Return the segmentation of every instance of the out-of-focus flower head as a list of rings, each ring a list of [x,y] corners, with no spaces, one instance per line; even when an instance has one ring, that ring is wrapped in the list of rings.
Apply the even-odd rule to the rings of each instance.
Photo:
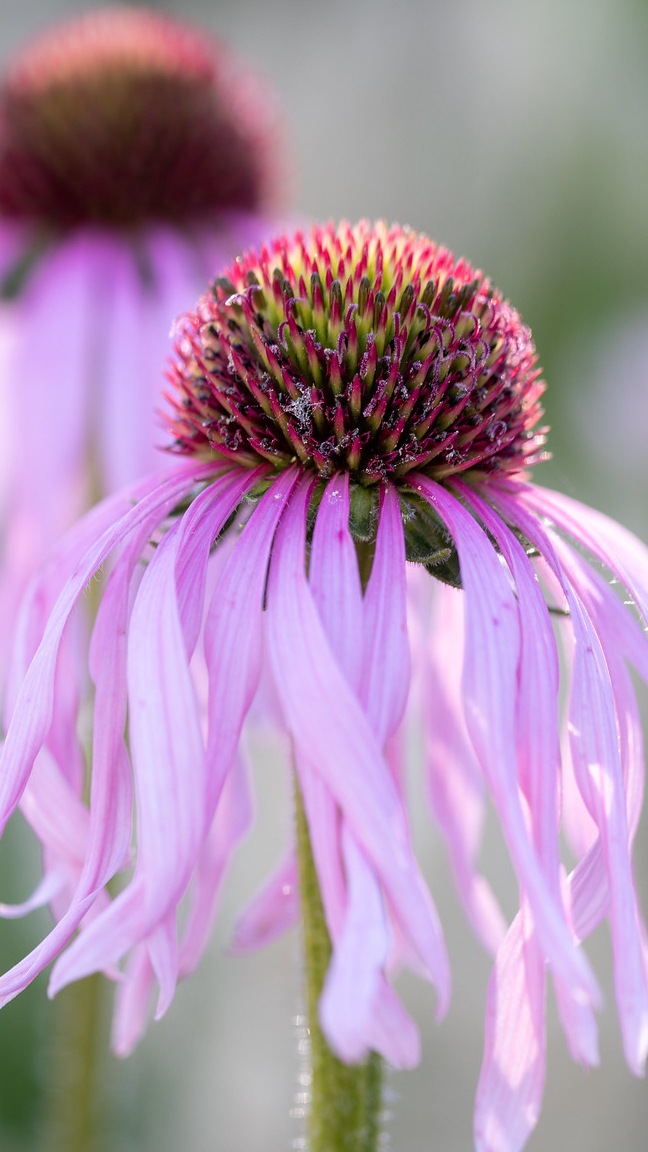
[[[147,9],[118,7],[88,13],[44,34],[13,60],[0,87],[0,407],[4,447],[0,484],[0,598],[4,634],[15,612],[17,593],[51,542],[95,500],[164,461],[156,446],[164,439],[159,414],[159,381],[166,357],[170,323],[226,260],[267,233],[286,186],[283,139],[276,102],[268,86],[211,34]],[[24,451],[27,428],[32,451]]]
[[[0,213],[16,220],[36,221],[48,228],[74,228],[86,223],[134,227],[164,221],[179,225],[216,218],[225,210],[257,211],[268,202],[276,175],[277,134],[272,102],[260,81],[217,40],[175,19],[143,8],[113,8],[90,13],[43,36],[12,63],[0,91]]]
[[[129,959],[117,996],[114,1043],[124,1053],[137,1041],[155,981],[159,1016],[203,952],[228,861],[251,819],[240,736],[264,677],[272,682],[277,725],[290,739],[333,951],[318,1012],[327,1040],[345,1062],[375,1050],[401,1068],[419,1060],[418,1032],[391,984],[403,965],[434,983],[440,1015],[450,1000],[450,970],[437,913],[414,856],[405,801],[402,749],[415,698],[421,703],[430,801],[448,848],[462,903],[480,940],[497,955],[487,1005],[486,1050],[477,1099],[475,1137],[478,1152],[519,1152],[538,1116],[544,1083],[546,973],[550,973],[570,1051],[585,1064],[596,1064],[599,987],[580,942],[607,916],[612,930],[617,1005],[627,1063],[640,1074],[648,1045],[648,999],[644,929],[633,883],[631,849],[642,799],[644,765],[640,721],[627,663],[648,681],[648,552],[635,538],[604,516],[528,481],[525,467],[542,458],[541,383],[529,329],[480,272],[411,230],[362,222],[279,238],[232,263],[179,327],[169,400],[177,465],[98,506],[59,547],[27,598],[21,620],[0,779],[0,816],[6,821],[26,789],[35,804],[46,794],[66,819],[79,882],[49,937],[0,981],[0,997],[7,1001],[55,956],[50,989]],[[77,710],[60,675],[61,636],[83,590],[110,554],[117,554],[99,606],[89,652],[95,688],[92,787],[89,809],[61,790],[60,758],[73,746]],[[243,915],[234,936],[239,951],[257,946],[297,916],[297,877],[293,847]],[[520,888],[520,910],[508,928],[477,861],[486,790],[496,810]],[[136,818],[135,873],[117,897],[108,899],[105,885],[129,860],[133,804]],[[615,576],[637,606],[629,608],[600,574],[599,561]],[[561,828],[578,862],[570,871],[561,864]],[[558,712],[561,681],[567,695],[565,732]],[[176,913],[187,896],[189,905],[179,930]]]

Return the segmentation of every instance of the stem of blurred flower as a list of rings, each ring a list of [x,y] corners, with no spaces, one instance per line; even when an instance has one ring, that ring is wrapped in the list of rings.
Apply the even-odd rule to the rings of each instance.
[[[103,1077],[103,1062],[105,1019],[103,999],[103,975],[96,974],[71,985],[60,993],[56,1001],[57,1014],[50,1059],[49,1094],[44,1145],[46,1152],[88,1152],[96,1147],[97,1134],[100,1128],[100,1102]]]
[[[332,951],[324,914],[300,789],[296,781],[296,810],[299,868],[311,1067],[310,1108],[307,1121],[307,1152],[376,1152],[379,1146],[382,1106],[382,1060],[376,1053],[371,1053],[363,1063],[351,1066],[343,1064],[331,1050],[319,1026],[317,1009]]]

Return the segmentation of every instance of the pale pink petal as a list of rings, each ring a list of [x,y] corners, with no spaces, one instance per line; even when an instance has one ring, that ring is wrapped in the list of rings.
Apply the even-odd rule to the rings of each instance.
[[[410,1069],[417,1066],[421,1059],[421,1045],[419,1031],[392,987],[384,978],[380,976],[373,1006],[373,1013],[367,1024],[365,1037],[367,1050],[381,1053],[395,1069]]]
[[[89,826],[89,810],[79,797],[71,788],[47,748],[43,748],[37,757],[28,783],[23,794],[21,807],[23,814],[43,845],[47,847],[58,856],[81,868],[87,851]]]
[[[154,1016],[155,1020],[161,1019],[168,1009],[174,997],[179,971],[179,959],[176,917],[177,911],[173,906],[148,935],[146,940],[152,967],[159,986],[159,993]]]
[[[510,522],[515,523],[538,548],[560,581],[570,610],[575,642],[569,718],[572,761],[580,792],[598,828],[610,893],[610,914],[615,955],[615,989],[626,1058],[633,1071],[640,1075],[648,1052],[648,991],[644,974],[637,905],[630,859],[630,843],[616,709],[628,707],[628,701],[620,700],[616,706],[608,667],[598,634],[580,598],[587,597],[587,586],[583,585],[579,596],[580,570],[569,549],[558,537],[551,541],[534,517],[509,496],[497,498]],[[578,916],[573,908],[574,927],[579,936]],[[589,900],[591,890],[587,884],[585,890]]]
[[[310,843],[320,888],[324,913],[330,938],[335,943],[343,933],[347,909],[347,884],[343,864],[341,842],[342,817],[334,795],[325,780],[315,773],[301,772],[296,748],[295,753],[296,767],[309,834]]]
[[[147,933],[148,923],[145,888],[142,879],[136,876],[127,888],[118,894],[105,911],[84,929],[58,958],[53,966],[48,987],[48,996],[53,997],[68,984],[114,964]],[[69,935],[64,935],[67,925],[63,919],[55,928],[47,939],[50,949],[50,960],[61,950],[53,947],[58,939],[63,938],[63,944],[68,942]]]
[[[144,879],[151,925],[179,899],[187,884],[203,839],[206,775],[201,723],[181,620],[176,573],[188,547],[196,559],[193,567],[185,568],[183,577],[195,583],[195,593],[200,598],[204,588],[204,571],[213,539],[238,503],[248,479],[238,476],[232,483],[212,484],[193,502],[189,511],[169,530],[155,552],[144,575],[133,608],[128,641],[129,732],[138,811],[138,872]]]
[[[386,964],[389,942],[384,910],[379,885],[351,834],[344,828],[342,836],[342,846],[348,889],[348,904],[342,936],[336,941],[319,1006],[319,1015],[323,1030],[338,1055],[347,1063],[356,1063],[368,1053],[367,1026],[371,1018],[373,1002],[377,993],[380,974]]]
[[[205,814],[207,827],[211,822],[225,778],[238,746],[242,725],[258,685],[262,659],[262,613],[267,567],[276,525],[296,480],[297,472],[289,468],[277,478],[259,502],[232,551],[212,597],[204,628],[204,647],[209,679],[207,766],[208,775]]]
[[[609,669],[597,634],[587,615],[578,616],[572,609],[576,645],[570,709],[570,730],[572,738],[572,758],[581,793],[599,829],[610,890],[610,916],[615,956],[615,988],[626,1058],[635,1074],[641,1074],[648,1054],[648,991],[643,965],[638,909],[630,856],[630,842],[616,708],[610,688]],[[575,590],[579,591],[577,567],[569,564],[569,551],[557,539],[555,545],[566,573]],[[632,696],[630,681],[626,674],[626,691]],[[621,699],[618,704],[627,708],[629,701]],[[617,669],[617,687],[621,684]]]
[[[289,851],[237,918],[232,935],[231,950],[234,955],[245,955],[271,942],[297,923],[300,911],[298,872],[294,846]]]
[[[164,454],[155,447],[162,438],[162,420],[157,411],[163,379],[164,357],[169,348],[168,333],[173,312],[157,316],[157,341],[153,343],[149,329],[149,319],[151,288],[145,285],[131,242],[115,240],[104,260],[103,313],[99,339],[99,378],[92,394],[95,406],[94,421],[98,434],[99,467],[102,485],[107,492],[118,489],[142,474],[161,470],[164,466]],[[158,384],[154,392],[153,379]]]
[[[519,882],[528,896],[539,938],[557,973],[596,1004],[599,998],[598,987],[585,957],[574,943],[560,903],[556,899],[529,837],[518,786],[516,714],[518,665],[521,641],[516,601],[497,554],[485,534],[457,499],[437,484],[418,474],[414,479],[417,489],[429,500],[452,535],[458,551],[463,589],[466,597],[466,636],[463,683],[467,724],[474,747],[486,777]]]
[[[111,1036],[111,1046],[114,1053],[120,1057],[128,1056],[139,1042],[145,1031],[155,977],[146,945],[140,944],[135,948],[126,968],[123,979],[117,986]]]
[[[92,787],[93,806],[90,814],[89,853],[69,910],[48,936],[26,957],[0,979],[0,1002],[5,1002],[18,993],[69,941],[79,924],[92,908],[97,892],[122,862],[128,839],[130,816],[129,807],[130,787],[118,737],[110,726],[110,715],[122,716],[120,700],[123,695],[123,658],[120,672],[119,639],[110,628],[117,629],[128,597],[130,577],[142,541],[164,515],[202,476],[206,469],[194,467],[177,471],[164,480],[133,487],[137,495],[145,494],[134,508],[125,495],[108,502],[111,514],[99,542],[100,560],[121,537],[135,532],[136,537],[122,585],[116,580],[109,582],[104,607],[100,611],[96,628],[105,630],[104,640],[116,639],[117,649],[112,653],[97,641],[99,667],[104,678],[107,737],[104,751],[100,722],[95,733],[95,769]],[[91,549],[91,560],[78,556],[84,535],[77,530],[68,546],[68,566],[76,568],[56,607],[64,603],[59,629],[65,624],[65,615],[97,564],[96,549]],[[98,968],[110,963],[98,948],[94,957]],[[44,654],[45,683],[49,674],[46,660],[56,661],[55,648],[53,655]],[[91,513],[88,519],[92,522],[107,515],[104,509]],[[138,904],[134,916],[141,921],[141,908]],[[26,701],[29,717],[34,720],[34,712]],[[41,733],[47,727],[40,717]],[[117,525],[109,523],[117,515]],[[108,616],[113,608],[116,616]]]
[[[91,645],[90,664],[97,688],[93,734],[93,765],[90,812],[83,808],[86,840],[77,844],[77,883],[68,911],[43,941],[0,979],[0,998],[10,999],[50,962],[71,938],[82,920],[94,906],[97,893],[123,863],[130,843],[132,819],[132,790],[129,764],[123,738],[126,703],[125,635],[132,594],[133,572],[138,580],[140,549],[160,518],[159,508],[155,505],[129,543],[109,581],[99,608]],[[54,828],[63,827],[68,801],[47,807],[41,814],[43,796],[38,791],[40,824],[35,824],[38,835],[45,836],[42,821],[49,811],[55,813]],[[29,818],[30,780],[22,797]],[[64,843],[59,849],[64,859],[69,857],[69,844]],[[75,796],[72,805],[80,803]]]
[[[236,848],[249,830],[253,819],[252,803],[247,775],[242,759],[238,755],[226,780],[211,829],[202,849],[190,889],[190,902],[183,930],[179,963],[181,976],[188,975],[198,966],[207,945],[215,917],[220,895],[227,871]]]
[[[403,717],[409,687],[410,661],[407,627],[405,546],[398,494],[394,486],[388,484],[381,492],[381,505],[374,560],[364,599],[365,619],[365,646],[364,671],[361,698],[367,715],[382,748]]]
[[[518,777],[527,800],[536,848],[543,865],[545,876],[556,899],[560,903],[560,863],[558,839],[558,783],[559,743],[558,686],[559,674],[558,657],[550,615],[530,561],[518,540],[486,502],[472,492],[465,484],[457,482],[456,489],[477,514],[497,545],[508,566],[514,582],[520,623],[521,647],[518,675],[517,749]]]
[[[434,589],[435,610],[429,629],[429,645],[421,654],[421,699],[425,736],[426,781],[431,808],[445,841],[457,889],[472,928],[486,949],[494,954],[504,938],[507,926],[500,908],[488,883],[476,868],[485,813],[484,781],[466,730],[461,695],[461,681],[464,628],[464,596],[462,591],[439,583]]]
[[[414,858],[399,796],[374,734],[357,699],[352,694],[328,646],[306,577],[304,566],[306,514],[310,485],[305,481],[284,514],[275,541],[267,592],[269,649],[277,688],[286,720],[295,741],[297,766],[301,781],[312,771],[324,779],[392,902],[397,917],[431,971],[438,990],[441,1010],[447,1005],[450,977],[438,920]]]
[[[552,517],[556,524],[586,548],[610,570],[627,587],[645,619],[648,619],[648,548],[629,531],[605,515],[562,494],[534,485],[526,485],[520,488],[519,500],[534,510],[537,515]]]
[[[80,561],[62,590],[47,623],[40,646],[23,679],[11,717],[2,753],[0,779],[0,825],[3,826],[18,802],[29,777],[34,758],[45,740],[52,720],[56,663],[62,634],[70,614],[78,598],[111,551],[157,509],[160,520],[194,484],[203,471],[209,472],[204,468],[184,469],[163,481],[147,496],[118,517],[93,543]],[[127,502],[122,494],[120,508]]]
[[[14,322],[21,332],[15,346],[16,362],[10,375],[20,385],[12,390],[11,426],[15,431],[11,465],[12,489],[7,554],[10,559],[15,555],[27,555],[25,536],[30,533],[32,562],[41,558],[47,548],[83,509],[88,415],[87,380],[91,372],[93,320],[96,305],[91,271],[96,248],[91,238],[81,233],[51,248],[42,259],[14,308]],[[43,374],[48,372],[41,356],[34,354],[34,339],[47,353],[47,362],[56,365],[56,382],[43,387]],[[38,445],[37,461],[24,448],[23,429],[28,428],[31,442]],[[20,532],[23,542],[15,551],[11,533]]]
[[[309,577],[312,594],[331,648],[352,689],[357,692],[360,682],[363,659],[363,600],[354,542],[349,531],[349,474],[340,474],[329,481],[319,506],[313,532],[309,570]]]
[[[545,976],[542,956],[530,932],[530,919],[521,912],[515,919],[498,953],[494,970],[489,984],[486,1015],[485,1053],[478,1088],[474,1119],[475,1152],[520,1152],[537,1122],[541,1106],[545,1074]]]

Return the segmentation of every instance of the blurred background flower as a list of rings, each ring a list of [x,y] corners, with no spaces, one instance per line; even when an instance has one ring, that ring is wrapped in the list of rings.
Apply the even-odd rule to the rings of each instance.
[[[438,0],[328,0],[177,0],[159,7],[204,22],[271,78],[283,99],[302,169],[292,208],[306,216],[399,219],[448,243],[487,271],[531,325],[548,385],[546,402],[554,460],[543,468],[543,480],[610,513],[645,536],[647,531],[645,431],[647,375],[642,363],[648,314],[646,191],[648,184],[648,9],[642,0],[528,0],[464,0],[451,6]],[[219,931],[196,979],[181,988],[172,1009],[125,1065],[106,1060],[108,1098],[101,1152],[233,1148],[257,1152],[285,1148],[299,1135],[299,1121],[289,1116],[298,1087],[297,1028],[289,1023],[299,995],[296,940],[286,937],[258,956],[233,959],[226,954],[228,923],[280,852],[286,836],[282,769],[267,756],[257,777],[260,835],[241,855],[226,894]],[[458,919],[442,846],[422,815],[417,852],[436,889],[455,976],[454,1003],[444,1024],[433,1024],[433,999],[406,982],[402,994],[423,1025],[423,1062],[417,1071],[391,1077],[398,1101],[391,1132],[397,1152],[419,1152],[423,1145],[456,1152],[470,1148],[472,1106],[482,1053],[483,1010],[490,960],[477,955],[465,924]],[[625,1070],[614,1013],[600,1018],[602,1069],[586,1076],[570,1064],[555,1016],[549,1026],[549,1072],[542,1121],[528,1143],[529,1152],[594,1152],[641,1147],[648,1124],[648,1094]],[[37,1148],[50,1008],[39,984],[0,1013],[0,1144],[9,1152]],[[56,19],[90,9],[92,4],[67,0],[23,0],[0,15],[2,53],[8,57],[25,39]],[[38,870],[21,843],[2,844],[1,898],[21,899]],[[44,926],[28,922],[3,926],[3,968],[41,936]],[[636,871],[648,906],[648,839],[644,823],[637,842]],[[611,970],[608,937],[598,932],[590,948],[598,971]],[[503,851],[493,830],[484,867],[506,871]]]

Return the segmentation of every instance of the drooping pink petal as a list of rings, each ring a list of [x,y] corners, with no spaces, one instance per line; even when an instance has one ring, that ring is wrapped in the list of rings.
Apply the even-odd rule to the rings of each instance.
[[[117,986],[111,1036],[111,1046],[114,1053],[121,1058],[129,1055],[139,1042],[145,1030],[153,986],[155,977],[146,945],[140,944],[134,949],[126,968],[123,979]]]
[[[474,1118],[475,1152],[520,1152],[538,1120],[542,1100],[545,1072],[545,971],[541,953],[535,944],[530,918],[524,908],[516,917],[499,951],[489,985],[486,1014],[485,1054],[480,1076]]]
[[[288,469],[276,479],[257,505],[232,551],[212,597],[204,627],[204,647],[209,679],[207,756],[207,788],[205,815],[207,827],[211,823],[226,774],[233,760],[239,742],[242,725],[259,682],[262,658],[262,610],[268,562],[276,525],[297,478],[296,470]]]
[[[9,532],[31,533],[31,562],[40,560],[47,548],[83,510],[84,501],[80,494],[86,466],[86,433],[88,413],[86,381],[91,370],[94,295],[92,279],[93,238],[81,232],[46,252],[15,306],[15,323],[20,331],[11,378],[21,384],[12,390],[11,427],[17,432],[11,445],[12,513],[9,523]],[[48,370],[41,357],[33,353],[32,342],[37,332],[40,347],[47,349],[47,362],[56,365],[56,386],[43,387],[42,376]],[[37,456],[25,451],[21,430],[28,428],[31,442],[38,445]],[[15,548],[11,537],[7,541],[7,558],[26,553],[25,548]]]
[[[348,1063],[358,1062],[372,1049],[378,1051],[396,1067],[408,1067],[415,1063],[419,1054],[417,1030],[385,981],[382,974],[387,960],[389,940],[384,906],[375,876],[348,829],[343,828],[342,843],[348,886],[348,905],[342,934],[336,943],[319,1006],[319,1015],[323,1030],[334,1050]]]
[[[415,1068],[421,1061],[421,1043],[418,1028],[407,1012],[395,991],[384,978],[380,976],[373,1006],[373,1014],[367,1023],[366,1038],[367,1049],[382,1054],[394,1068],[401,1070]]]
[[[446,843],[457,889],[472,928],[486,949],[494,954],[503,940],[507,927],[503,914],[487,881],[475,868],[485,813],[484,781],[466,730],[461,697],[461,681],[464,628],[464,592],[439,583],[434,589],[435,612],[427,632],[428,643],[421,653],[421,705],[425,735],[426,782],[432,811]]]
[[[310,587],[330,646],[351,688],[357,693],[359,688],[363,662],[363,600],[355,546],[349,530],[349,475],[345,473],[334,476],[327,485],[319,506],[313,532],[309,570]]]
[[[517,756],[519,778],[527,800],[536,848],[547,880],[556,900],[560,904],[560,872],[558,836],[558,764],[559,760],[558,659],[552,624],[544,598],[530,561],[518,540],[486,502],[474,493],[463,482],[457,482],[455,488],[478,516],[495,541],[510,570],[515,585],[520,625],[521,649],[518,670]]]
[[[161,517],[156,504],[131,536],[117,566],[111,575],[98,610],[90,651],[90,668],[96,687],[93,733],[93,764],[90,811],[85,810],[84,829],[88,837],[83,842],[68,835],[60,849],[62,861],[69,860],[70,846],[76,844],[77,884],[67,911],[44,940],[16,965],[0,978],[0,999],[4,1002],[12,998],[51,961],[70,940],[81,922],[94,906],[98,892],[122,865],[130,843],[132,824],[132,788],[129,763],[123,736],[126,711],[126,634],[133,592],[139,581],[141,549]],[[43,808],[43,795],[39,790],[37,814],[30,813],[31,779],[22,797],[26,813],[39,835],[44,836],[42,821],[49,810],[56,813],[55,827],[63,826],[68,801]],[[46,753],[44,748],[39,754],[39,760]],[[80,802],[74,796],[72,804]]]
[[[174,997],[179,971],[179,958],[177,928],[177,908],[171,907],[146,937],[146,941],[152,967],[159,986],[159,991],[154,1016],[156,1020],[162,1019]]]
[[[93,543],[80,561],[62,590],[47,623],[39,648],[24,677],[12,712],[0,762],[0,826],[4,826],[19,800],[28,778],[34,758],[46,738],[52,719],[56,663],[62,634],[70,614],[78,598],[111,551],[155,511],[162,518],[195,483],[213,470],[204,466],[183,469],[161,481],[150,493],[125,512],[121,511],[126,500],[122,494],[118,503],[121,514]]]
[[[199,568],[206,563],[211,542],[237,504],[250,481],[250,473],[231,473],[209,486],[192,504],[191,512],[177,522],[158,547],[143,577],[133,609],[129,639],[129,725],[134,773],[138,798],[138,862],[130,900],[124,894],[82,933],[53,973],[53,988],[66,982],[66,971],[96,963],[102,941],[104,962],[115,962],[126,949],[164,924],[149,952],[154,966],[167,981],[165,1001],[170,997],[169,965],[177,965],[175,948],[163,955],[172,946],[167,919],[181,897],[193,871],[203,838],[205,782],[202,734],[181,620],[176,575],[178,557],[187,545],[196,558],[194,566],[183,569],[185,579],[195,578],[198,596],[205,584]],[[133,908],[145,905],[131,941],[126,941],[124,924],[133,924]]]
[[[630,857],[631,836],[628,824],[627,801],[621,754],[628,756],[627,739],[639,731],[630,677],[612,650],[605,654],[601,637],[584,612],[582,617],[573,616],[576,645],[570,711],[570,727],[574,768],[581,793],[598,827],[609,885],[609,910],[615,958],[615,990],[626,1058],[635,1074],[642,1074],[648,1052],[648,990],[643,964],[639,913]],[[569,549],[557,539],[555,546],[568,579],[584,600],[578,577],[578,566],[570,563]],[[634,722],[629,730],[624,723],[624,715],[632,720],[634,711]],[[619,728],[626,736],[621,747],[619,737]],[[609,680],[612,673],[615,681],[614,688]]]
[[[539,549],[561,583],[570,611],[574,635],[574,662],[570,700],[570,739],[573,765],[580,792],[598,829],[607,878],[610,888],[610,912],[615,958],[615,987],[626,1058],[634,1072],[641,1074],[648,1050],[648,991],[644,972],[638,912],[630,859],[630,840],[619,738],[619,712],[631,705],[629,698],[616,700],[601,639],[580,596],[587,600],[587,586],[580,587],[579,566],[573,561],[570,549],[557,536],[551,541],[534,516],[509,495],[497,495],[496,499],[510,522],[516,524]],[[583,861],[579,875],[585,879],[591,865],[598,857],[598,843]],[[581,935],[574,907],[572,913],[576,932]],[[617,668],[615,678],[617,685],[622,686]]]
[[[560,493],[534,485],[525,485],[520,488],[519,501],[533,509],[538,516],[551,516],[557,525],[569,534],[605,565],[627,588],[636,602],[645,620],[648,619],[648,549],[636,536],[604,514],[594,510]]]
[[[342,474],[329,481],[320,503],[313,533],[309,571],[310,589],[332,652],[353,694],[358,695],[363,668],[364,645],[363,600],[355,548],[349,529],[350,496],[348,474]],[[335,801],[324,781],[318,777],[307,776],[301,784],[314,859],[320,882],[324,910],[335,953],[343,944],[346,924],[353,915],[349,902],[351,898],[343,862],[342,836],[343,822]],[[357,851],[353,857],[359,869],[361,864]],[[335,998],[335,977],[332,991],[328,993]]]
[[[336,799],[326,781],[315,773],[301,772],[297,747],[294,755],[297,777],[302,797],[313,857],[319,882],[324,914],[330,938],[334,942],[338,940],[343,932],[347,908],[347,885],[343,864],[341,842],[341,832],[343,821]]]
[[[398,497],[392,488],[383,493],[375,553],[367,592],[361,602],[356,553],[348,528],[349,510],[348,483],[340,497],[338,477],[328,484],[317,518],[309,567],[310,583],[334,656],[353,687],[358,679],[357,651],[362,651],[362,694],[365,711],[377,737],[384,744],[402,717],[409,679],[409,653],[405,616],[405,553]],[[342,932],[333,930],[333,955],[320,1003],[321,1024],[335,1050],[347,1061],[358,1061],[373,1047],[395,1066],[405,1066],[418,1054],[418,1032],[401,1007],[399,1012],[383,974],[391,948],[391,935],[378,879],[345,821],[341,827],[341,844],[347,882],[347,897]],[[323,892],[329,889],[330,870],[324,852],[318,862]],[[338,582],[328,570],[337,560]],[[311,817],[316,828],[321,819],[321,810]],[[335,596],[326,597],[330,577]],[[345,565],[338,553],[344,549]],[[328,853],[336,860],[340,851]],[[317,553],[314,548],[319,526]]]
[[[238,755],[225,783],[212,826],[201,851],[190,889],[190,902],[183,930],[179,962],[180,973],[183,977],[194,971],[203,956],[213,924],[222,887],[235,849],[249,830],[253,819],[252,803],[246,771],[242,759]]]
[[[291,847],[285,856],[238,916],[232,934],[231,950],[234,955],[245,955],[268,944],[297,923],[300,911],[298,870],[294,847]]]
[[[497,554],[482,529],[452,494],[420,474],[413,478],[417,488],[437,512],[454,539],[459,556],[462,584],[466,598],[466,637],[463,684],[467,724],[474,747],[488,782],[519,881],[528,898],[539,938],[557,973],[594,1003],[599,1002],[599,990],[585,956],[579,951],[531,842],[521,804],[518,779],[516,717],[515,704],[518,698],[518,664],[520,656],[520,630],[516,601]]]
[[[323,777],[394,907],[394,911],[430,971],[437,986],[441,1011],[446,1006],[450,982],[447,959],[436,914],[415,862],[400,799],[373,732],[357,699],[353,696],[331,652],[306,579],[304,565],[306,513],[310,482],[304,483],[285,512],[276,536],[268,583],[268,630],[269,652],[282,707],[294,739],[300,780],[312,771]]]
[[[409,689],[410,661],[407,628],[405,544],[398,495],[394,486],[388,484],[381,493],[381,505],[374,559],[364,599],[365,617],[365,647],[364,672],[361,699],[379,743],[383,747],[402,719]]]
[[[174,927],[171,931],[170,914],[186,889],[203,841],[206,786],[205,756],[201,724],[180,613],[177,574],[188,548],[196,559],[181,572],[201,599],[204,589],[204,571],[213,539],[238,503],[250,480],[244,473],[228,483],[209,485],[160,543],[144,575],[133,607],[128,644],[129,733],[137,800],[138,859],[137,872],[143,879],[146,895],[146,920],[155,933],[150,944],[151,961],[161,984],[160,1012],[169,1003],[173,993],[172,968],[177,972],[177,947]]]
[[[157,341],[153,343],[149,329],[149,319],[151,287],[143,281],[142,272],[129,241],[116,238],[99,263],[105,282],[102,315],[99,376],[98,385],[91,394],[94,402],[94,421],[98,434],[98,463],[102,484],[106,491],[117,490],[141,474],[161,470],[164,456],[154,448],[160,437],[162,420],[155,415],[157,400],[151,386],[151,378],[155,370],[159,389],[164,364],[163,341],[167,341],[171,312],[165,319],[158,315]]]

